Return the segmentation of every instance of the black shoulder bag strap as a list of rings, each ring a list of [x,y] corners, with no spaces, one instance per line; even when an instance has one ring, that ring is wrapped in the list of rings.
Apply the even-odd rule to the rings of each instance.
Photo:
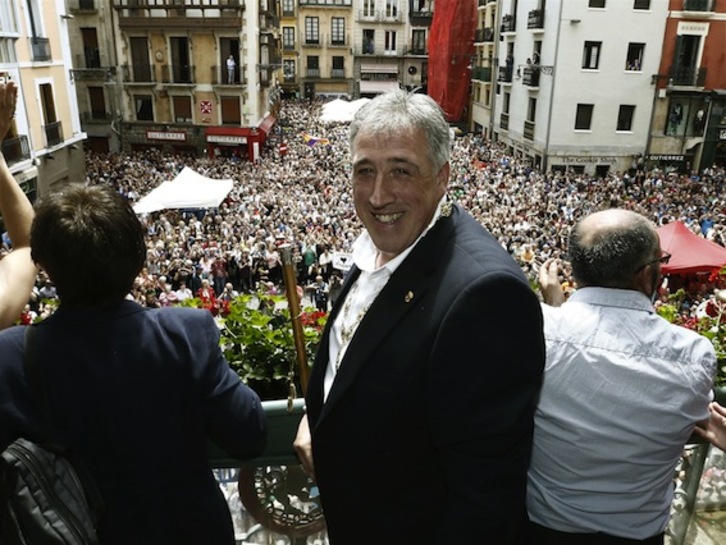
[[[37,332],[34,325],[28,325],[25,332],[24,343],[24,365],[31,393],[39,405],[46,434],[47,442],[42,443],[43,447],[64,457],[70,462],[79,478],[89,504],[97,520],[93,521],[97,525],[103,511],[103,501],[99,490],[91,474],[83,462],[72,450],[51,441],[52,433],[52,415],[48,395],[48,384],[44,377],[42,368],[38,363],[38,353]],[[34,337],[37,342],[30,342]]]

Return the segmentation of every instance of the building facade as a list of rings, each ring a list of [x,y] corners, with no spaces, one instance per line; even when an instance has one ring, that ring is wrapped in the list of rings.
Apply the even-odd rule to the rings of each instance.
[[[505,143],[512,155],[529,159],[532,166],[546,170],[570,170],[592,174],[627,171],[641,160],[648,144],[653,106],[653,89],[650,76],[659,68],[669,0],[585,0],[574,2],[559,0],[500,0],[496,88],[492,120],[493,139]]]
[[[36,197],[71,182],[79,182],[85,180],[85,165],[82,145],[85,135],[82,130],[76,105],[74,83],[69,75],[72,64],[67,24],[68,16],[64,0],[7,0],[0,3],[0,77],[15,81],[20,91],[14,124],[2,142],[2,151],[14,176],[32,200]]]
[[[726,4],[712,0],[670,0],[665,32],[662,57],[658,71],[651,74],[654,99],[653,121],[645,158],[646,166],[680,171],[701,170],[712,165],[726,165],[726,61],[723,56],[726,49]]]
[[[492,113],[494,90],[492,75],[494,66],[498,65],[497,51],[498,35],[497,0],[477,0],[478,4],[477,15],[477,22],[474,39],[475,55],[471,64],[471,79],[472,83],[471,92],[471,114],[470,127],[472,131],[487,138],[491,138],[491,128],[493,124]]]

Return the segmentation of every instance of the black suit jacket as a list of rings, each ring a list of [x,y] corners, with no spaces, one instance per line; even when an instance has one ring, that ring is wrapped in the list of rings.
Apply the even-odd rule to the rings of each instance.
[[[335,545],[377,542],[398,544],[517,543],[526,518],[525,497],[526,475],[531,448],[535,402],[541,382],[545,356],[540,304],[519,267],[495,239],[466,212],[455,206],[451,216],[441,218],[395,271],[363,319],[345,355],[327,401],[323,404],[323,380],[328,360],[329,331],[359,270],[354,267],[332,312],[310,378],[306,401],[312,436],[315,468],[331,541]]]
[[[105,506],[100,532],[101,544],[136,545],[147,544],[234,545],[234,531],[228,507],[210,468],[207,449],[209,438],[232,457],[248,458],[260,455],[266,440],[266,423],[259,397],[244,384],[223,358],[219,345],[219,331],[209,311],[185,308],[146,309],[127,301],[106,309],[61,309],[36,327],[32,341],[38,344],[38,363],[46,385],[52,421],[48,431],[28,384],[23,365],[23,326],[0,331],[0,450],[20,435],[36,441],[49,441],[73,449],[86,466],[101,492]]]

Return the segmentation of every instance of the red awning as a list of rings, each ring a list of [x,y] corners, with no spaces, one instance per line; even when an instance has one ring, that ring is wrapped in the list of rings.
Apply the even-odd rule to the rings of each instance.
[[[272,127],[276,121],[276,119],[273,115],[269,115],[263,119],[258,128],[263,131],[268,135]]]

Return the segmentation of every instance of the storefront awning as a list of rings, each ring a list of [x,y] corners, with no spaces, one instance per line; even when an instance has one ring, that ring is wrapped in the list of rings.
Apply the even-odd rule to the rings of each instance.
[[[375,73],[398,74],[398,66],[395,64],[361,64],[361,73]]]
[[[360,94],[371,94],[373,93],[378,94],[397,89],[400,87],[398,81],[381,81],[378,80],[374,81],[360,81]]]
[[[268,135],[272,127],[276,121],[276,119],[273,115],[269,115],[263,119],[258,128],[263,131]]]

